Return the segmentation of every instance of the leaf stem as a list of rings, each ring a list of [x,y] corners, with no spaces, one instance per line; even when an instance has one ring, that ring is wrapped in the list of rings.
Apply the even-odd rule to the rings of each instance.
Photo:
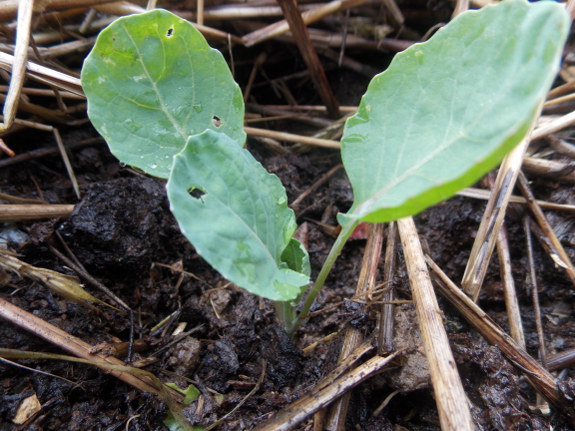
[[[297,318],[293,322],[291,328],[287,328],[288,335],[292,338],[295,333],[307,320],[305,317],[309,312],[313,303],[319,292],[322,288],[328,275],[332,268],[337,258],[340,254],[346,242],[360,222],[359,220],[354,220],[349,222],[342,229],[331,249],[320,271],[313,287],[307,296],[304,304]]]

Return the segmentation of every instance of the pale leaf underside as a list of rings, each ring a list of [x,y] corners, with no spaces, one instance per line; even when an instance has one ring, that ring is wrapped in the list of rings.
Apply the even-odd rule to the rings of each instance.
[[[503,156],[525,136],[556,73],[563,44],[569,28],[569,21],[563,7],[552,2],[529,4],[523,0],[507,0],[501,4],[462,14],[425,43],[415,45],[395,57],[388,70],[374,78],[362,100],[357,114],[348,120],[342,140],[343,160],[354,190],[355,203],[346,216],[340,217],[343,223],[352,218],[375,222],[389,221],[414,214],[452,195],[458,190],[473,183],[501,160]]]

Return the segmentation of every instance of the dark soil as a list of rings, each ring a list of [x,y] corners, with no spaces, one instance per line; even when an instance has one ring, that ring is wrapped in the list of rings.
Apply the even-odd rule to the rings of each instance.
[[[71,271],[47,250],[50,243],[62,248],[56,234],[60,235],[86,269],[136,311],[135,336],[147,340],[148,349],[135,355],[133,360],[154,355],[160,360],[147,368],[165,380],[187,386],[186,380],[194,382],[204,395],[201,407],[195,402],[185,411],[195,424],[208,425],[233,408],[253,387],[262,372],[262,360],[268,361],[262,388],[219,428],[223,430],[248,429],[304,393],[336,362],[338,343],[332,343],[304,356],[300,348],[352,321],[368,334],[375,328],[375,307],[362,319],[350,319],[350,310],[342,305],[312,319],[292,342],[277,324],[272,304],[232,286],[212,291],[226,282],[200,258],[181,234],[169,210],[162,182],[118,167],[102,144],[74,153],[75,164],[89,157],[94,181],[83,179],[83,198],[69,218],[32,224],[7,225],[3,228],[21,231],[21,240],[9,244],[29,263],[67,273]],[[108,430],[123,429],[130,417],[130,429],[163,429],[166,408],[157,397],[141,393],[92,367],[55,361],[22,360],[24,364],[71,381],[0,364],[2,395],[0,406],[0,429],[15,429],[11,421],[21,400],[34,391],[45,408],[27,429],[99,429]],[[567,429],[557,417],[539,415],[529,407],[535,405],[534,393],[494,346],[489,346],[448,306],[442,303],[453,348],[478,429]],[[403,305],[397,311],[396,343],[408,349],[400,365],[355,389],[348,419],[348,429],[385,430],[399,426],[409,429],[440,429],[414,312],[411,305]],[[12,276],[10,285],[1,291],[2,297],[92,345],[129,339],[130,321],[123,313],[107,310],[97,313],[53,295],[42,286]],[[417,216],[417,225],[434,258],[455,280],[460,280],[485,204],[458,196]],[[542,251],[536,248],[543,314],[560,317],[544,319],[546,339],[551,353],[575,347],[571,312],[575,290]],[[54,202],[71,201],[69,186],[57,156],[3,170],[3,189],[30,198],[39,197],[33,181],[40,184],[45,199]],[[260,147],[250,148],[285,183],[291,201],[338,160],[326,156],[320,164],[310,161],[319,155],[268,156]],[[357,239],[347,245],[317,302],[317,310],[352,296],[365,242]],[[509,218],[509,226],[514,267],[530,353],[538,355],[531,300],[526,290],[525,247],[519,218]],[[314,192],[300,206],[306,210],[299,221],[321,220],[328,206],[333,208],[325,223],[335,225],[333,214],[349,206],[349,193],[341,176]],[[54,353],[60,351],[6,321],[0,324],[1,347]],[[502,327],[507,328],[497,262],[494,258],[480,303]],[[315,224],[308,222],[307,242],[315,272],[319,268],[334,239]],[[197,331],[157,356],[155,352],[175,338],[169,334],[180,321]],[[178,309],[180,313],[165,333],[150,336],[150,328]],[[400,265],[395,283],[400,296],[409,299],[409,288],[404,267]],[[395,389],[401,390],[376,419],[370,413]],[[154,263],[172,265],[180,263],[189,275],[178,285],[180,274]]]
[[[144,348],[131,358],[132,362],[152,356],[158,360],[146,368],[166,382],[176,382],[182,389],[192,382],[203,394],[184,411],[194,425],[208,426],[234,408],[256,386],[265,360],[267,367],[261,388],[219,426],[219,430],[250,429],[312,388],[337,362],[340,342],[323,345],[305,356],[301,349],[327,335],[353,324],[369,335],[376,329],[378,307],[352,307],[342,300],[353,296],[366,241],[349,241],[317,300],[315,310],[337,305],[307,322],[292,342],[277,322],[272,304],[229,284],[200,257],[181,234],[169,208],[163,182],[120,166],[102,142],[72,152],[72,162],[84,196],[70,217],[42,222],[0,225],[0,234],[8,239],[7,245],[28,263],[67,274],[76,275],[49,250],[51,245],[66,254],[64,242],[87,270],[135,311],[134,338],[144,340]],[[44,409],[25,426],[27,430],[165,430],[166,406],[158,397],[141,392],[94,367],[66,362],[26,359],[17,362],[52,375],[37,373],[0,362],[0,430],[21,429],[12,422],[22,400],[35,392]],[[440,297],[452,346],[478,430],[570,430],[557,414],[540,414],[534,391],[494,346],[490,346]],[[397,307],[396,346],[406,348],[404,355],[392,367],[354,390],[347,421],[347,430],[439,430],[439,420],[412,304]],[[0,290],[1,297],[91,345],[129,341],[131,326],[126,314],[101,307],[94,311],[51,294],[45,287],[10,274],[9,283]],[[486,204],[457,196],[415,217],[417,226],[435,261],[455,281],[460,282]],[[535,256],[547,352],[551,354],[575,348],[574,302],[575,288],[536,242]],[[329,227],[336,228],[335,215],[351,206],[351,188],[341,172],[302,201],[296,210],[299,224],[308,223],[304,239],[311,257],[314,279],[334,240]],[[76,203],[61,157],[54,155],[0,169],[0,191],[20,197],[42,199],[52,203]],[[284,182],[290,203],[340,161],[334,151],[314,150],[301,156],[290,152],[277,156],[259,142],[248,141],[249,150]],[[514,207],[507,217],[513,266],[529,353],[538,358],[539,347],[529,281],[525,238],[521,224],[524,209]],[[479,304],[503,329],[508,330],[497,256],[493,256]],[[0,319],[0,347],[38,352],[63,353],[60,349]],[[367,79],[352,72],[329,73],[341,103],[356,105],[367,84]],[[55,145],[51,136],[43,132],[23,132],[6,137],[6,142],[19,153]],[[537,198],[560,203],[575,203],[571,186],[533,178]],[[548,212],[552,224],[562,232],[560,236],[570,256],[575,259],[575,240],[572,215]],[[399,249],[400,262],[394,283],[400,299],[410,300],[410,287]],[[89,126],[61,131],[67,145],[97,136]],[[171,334],[180,323],[195,332],[164,350],[176,337]],[[294,94],[302,103],[318,103],[305,86]],[[376,418],[371,414],[394,390],[400,390]],[[161,331],[151,332],[154,326],[177,311],[174,319]],[[99,299],[109,300],[89,283],[85,287]],[[255,93],[261,102],[273,103],[272,96]],[[298,429],[311,430],[311,419]],[[562,378],[573,377],[572,368]]]

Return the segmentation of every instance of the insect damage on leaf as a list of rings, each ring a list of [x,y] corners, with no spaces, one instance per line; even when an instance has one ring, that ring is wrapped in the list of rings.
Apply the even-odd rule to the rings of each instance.
[[[212,121],[213,119],[213,125],[217,128],[221,127],[223,123],[219,117],[217,116],[213,116]]]
[[[296,229],[295,213],[287,205],[286,193],[278,178],[268,172],[248,151],[241,148],[225,135],[208,130],[201,134],[190,137],[184,150],[174,158],[174,166],[167,185],[167,190],[171,208],[182,231],[194,246],[197,252],[226,278],[246,290],[276,301],[287,301],[296,298],[309,281],[309,258],[305,249],[292,237]],[[210,199],[203,199],[208,194]]]
[[[119,18],[101,32],[93,49],[86,59],[82,71],[82,85],[88,100],[88,114],[93,124],[107,142],[113,154],[121,161],[157,177],[168,178],[174,155],[183,149],[189,136],[202,133],[206,129],[216,130],[229,136],[241,147],[246,138],[243,129],[244,107],[242,92],[234,80],[222,54],[209,46],[205,39],[191,23],[165,10],[156,9],[146,13]]]
[[[189,189],[188,192],[193,198],[198,199],[203,201],[202,197],[206,194],[204,191],[196,187],[193,187]]]

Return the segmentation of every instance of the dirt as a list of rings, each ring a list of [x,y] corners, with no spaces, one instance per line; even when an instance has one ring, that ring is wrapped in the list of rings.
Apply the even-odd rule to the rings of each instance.
[[[50,245],[65,253],[64,242],[87,270],[135,311],[134,338],[145,341],[145,349],[133,355],[132,363],[151,356],[157,360],[145,368],[167,382],[173,382],[184,388],[192,382],[202,395],[184,410],[193,425],[208,426],[233,409],[257,385],[266,364],[260,389],[219,426],[219,430],[250,429],[312,388],[336,363],[341,340],[321,346],[304,356],[303,348],[327,335],[351,325],[369,335],[376,327],[377,307],[366,308],[344,300],[353,296],[366,241],[349,241],[314,305],[314,310],[331,309],[315,316],[291,340],[277,322],[272,304],[225,282],[197,253],[181,234],[169,209],[163,182],[119,165],[103,144],[97,143],[71,153],[83,196],[70,217],[34,223],[19,223],[1,226],[2,236],[10,235],[9,246],[30,264],[76,275],[50,251]],[[55,361],[26,359],[17,361],[46,375],[0,362],[0,430],[24,430],[12,422],[23,399],[35,393],[43,408],[24,428],[31,430],[165,430],[166,406],[156,395],[145,394],[91,366]],[[450,340],[478,430],[571,430],[557,414],[544,414],[537,410],[535,392],[494,346],[490,346],[440,297]],[[347,430],[439,430],[439,420],[413,307],[408,304],[397,308],[396,348],[405,348],[404,356],[382,373],[354,390],[347,420]],[[11,274],[8,285],[0,289],[0,297],[90,344],[125,342],[130,338],[131,322],[125,313],[105,309],[95,312],[51,294],[46,288]],[[486,203],[457,196],[416,216],[416,225],[438,265],[456,282],[461,279]],[[535,258],[546,343],[549,354],[575,348],[575,327],[573,316],[575,288],[535,241]],[[303,238],[311,257],[313,280],[334,241],[335,215],[351,206],[352,192],[341,171],[309,195],[295,208],[299,223],[308,226]],[[4,193],[56,203],[77,203],[60,156],[50,156],[0,169],[0,190]],[[290,152],[277,156],[259,142],[249,140],[248,148],[286,187],[290,203],[341,160],[330,150],[314,150],[301,156]],[[525,238],[521,224],[524,209],[514,206],[507,219],[513,267],[529,353],[537,358],[539,349],[529,283]],[[493,257],[479,304],[503,329],[508,330],[497,256]],[[0,347],[41,352],[63,353],[60,349],[0,319]],[[356,104],[367,83],[366,77],[347,72],[329,74],[342,104]],[[536,197],[560,203],[575,203],[575,195],[568,185],[533,178]],[[6,142],[20,153],[55,144],[50,134],[29,131],[6,137]],[[549,216],[570,256],[575,259],[574,217],[549,211]],[[394,283],[400,299],[411,299],[405,267],[398,249],[400,261]],[[97,136],[88,125],[79,129],[62,129],[66,145]],[[303,103],[318,102],[305,85],[294,94]],[[180,323],[194,332],[178,342],[173,332]],[[573,394],[572,369],[565,374],[565,392]],[[151,330],[169,315],[175,317],[160,332]],[[371,414],[397,389],[387,405],[376,418]],[[255,92],[260,101],[273,103],[272,96]],[[85,287],[101,300],[107,298],[89,284]],[[297,429],[310,430],[313,423],[309,419]],[[435,1],[439,14],[446,5]]]
[[[193,424],[207,426],[232,409],[254,387],[261,374],[264,359],[267,365],[262,387],[218,428],[224,430],[249,429],[307,391],[335,364],[339,343],[323,346],[304,357],[302,346],[351,323],[369,334],[375,327],[375,308],[361,314],[349,302],[311,319],[292,342],[278,324],[271,304],[233,286],[225,286],[225,281],[196,254],[192,246],[182,237],[169,210],[162,181],[140,175],[127,168],[115,169],[104,147],[98,146],[87,152],[100,171],[94,173],[99,179],[103,172],[115,172],[106,181],[84,182],[83,198],[69,218],[13,227],[28,235],[24,241],[10,244],[27,262],[66,273],[72,272],[48,251],[49,243],[61,248],[60,236],[87,269],[137,312],[135,338],[145,338],[149,349],[134,355],[133,361],[155,355],[159,360],[147,368],[167,382],[175,382],[184,388],[192,381],[203,394],[202,405],[195,402],[185,410]],[[22,399],[35,392],[44,408],[26,429],[123,429],[130,419],[130,429],[162,429],[166,408],[156,396],[143,394],[92,367],[55,361],[21,360],[25,364],[71,381],[0,364],[3,403],[0,403],[0,429],[17,429],[11,422]],[[550,429],[568,429],[558,417],[539,415],[530,406],[535,404],[534,393],[494,346],[489,346],[441,299],[454,352],[478,429]],[[404,304],[397,312],[396,346],[407,350],[402,361],[355,391],[348,419],[348,429],[440,429],[413,306]],[[12,276],[10,286],[1,290],[2,297],[92,345],[129,339],[130,321],[124,314],[110,310],[97,314],[54,296],[43,287]],[[455,280],[460,279],[485,204],[456,197],[417,216],[417,225],[434,258]],[[543,252],[536,249],[543,313],[559,315],[558,320],[544,319],[548,348],[557,351],[573,347],[575,340],[570,317],[574,290]],[[311,163],[312,156],[271,156],[255,146],[252,150],[286,185],[291,201],[337,161],[331,156],[324,164]],[[349,242],[315,308],[321,309],[353,295],[354,284],[360,268],[364,240]],[[19,166],[4,172],[4,184],[35,198],[32,176],[43,186],[45,196],[65,196],[67,180],[52,173],[61,168],[56,157],[38,161],[47,167],[43,171]],[[349,185],[339,176],[310,195],[300,206],[307,210],[300,220],[321,220],[333,226],[335,213],[349,205]],[[509,223],[511,246],[529,351],[536,355],[537,346],[531,302],[525,288],[524,238],[518,219]],[[34,351],[60,352],[55,348],[4,320],[0,325],[1,347]],[[480,304],[505,328],[505,315],[497,262],[493,261]],[[334,239],[318,225],[308,221],[307,243],[316,272]],[[198,328],[193,335],[155,354],[176,337],[170,335],[176,325],[185,321],[186,329]],[[165,332],[150,337],[152,327],[178,309],[180,314]],[[410,298],[404,267],[400,265],[395,282],[400,297]],[[394,390],[399,390],[376,419],[370,414]],[[157,264],[180,265],[190,274],[179,283],[180,273]],[[570,219],[557,216],[556,224]],[[86,149],[73,160],[86,155]]]

